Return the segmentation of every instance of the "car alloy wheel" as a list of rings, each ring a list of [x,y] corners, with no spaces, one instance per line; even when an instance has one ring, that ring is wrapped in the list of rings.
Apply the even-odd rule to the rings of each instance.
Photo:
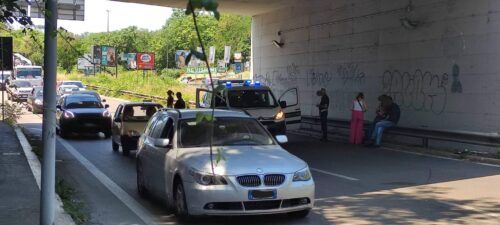
[[[181,220],[185,220],[187,219],[189,214],[187,208],[185,196],[185,194],[182,182],[183,181],[179,180],[176,185],[175,192],[175,200],[176,216]]]
[[[139,160],[138,160],[136,165],[137,179],[137,186],[138,192],[141,197],[147,197],[147,194],[148,192],[145,186],[144,176],[143,175],[142,166]]]

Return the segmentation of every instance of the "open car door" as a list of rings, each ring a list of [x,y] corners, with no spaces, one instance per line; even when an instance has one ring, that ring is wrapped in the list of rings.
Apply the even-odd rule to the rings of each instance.
[[[211,91],[207,89],[197,88],[196,91],[196,108],[210,108],[211,106],[210,101],[211,103],[211,96],[212,92]]]
[[[299,102],[298,89],[296,88],[291,88],[283,92],[283,93],[278,100],[285,114],[286,128],[288,130],[295,130],[300,129],[301,117],[301,111]]]

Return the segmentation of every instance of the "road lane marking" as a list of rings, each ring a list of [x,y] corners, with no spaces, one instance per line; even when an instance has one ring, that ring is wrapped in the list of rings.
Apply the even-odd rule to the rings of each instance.
[[[153,215],[138,202],[108,177],[94,165],[82,155],[72,146],[66,141],[60,138],[56,138],[66,149],[70,153],[92,174],[112,193],[133,212],[146,224],[155,224],[154,222],[155,220]]]
[[[313,168],[310,167],[310,170],[321,173],[337,177],[344,179],[346,179],[352,181],[359,181],[359,179],[343,175],[319,169]]]

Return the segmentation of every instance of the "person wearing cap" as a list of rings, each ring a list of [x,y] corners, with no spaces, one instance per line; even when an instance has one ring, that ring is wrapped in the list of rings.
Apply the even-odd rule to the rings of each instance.
[[[326,95],[326,90],[325,88],[321,88],[318,92],[317,90],[317,95],[321,97],[321,101],[320,102],[317,106],[319,110],[320,120],[321,124],[322,136],[321,141],[327,141],[327,122],[329,103],[329,98],[327,94]]]
[[[174,106],[174,98],[173,96],[174,92],[170,90],[168,90],[167,93],[168,97],[167,95],[167,108],[173,108]]]

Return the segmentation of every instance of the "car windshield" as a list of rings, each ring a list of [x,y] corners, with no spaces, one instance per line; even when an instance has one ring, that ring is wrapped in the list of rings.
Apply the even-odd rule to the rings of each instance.
[[[79,88],[83,88],[83,84],[80,82],[63,82],[62,85],[74,85],[78,87]]]
[[[21,88],[30,87],[32,86],[30,82],[26,81],[15,81],[14,84],[17,88]]]
[[[272,138],[265,130],[255,119],[249,118],[217,117],[214,122],[215,128],[214,126],[213,145],[216,146],[237,146],[260,145],[271,145],[275,144]],[[184,148],[199,147],[205,147],[209,146],[210,140],[210,132],[206,132],[210,129],[211,122],[205,120],[201,122],[197,122],[196,119],[185,119],[180,121],[179,130],[179,145]]]
[[[230,90],[228,93],[229,103],[231,107],[240,108],[251,108],[272,107],[276,107],[277,105],[275,98],[269,90]]]
[[[42,72],[40,68],[18,68],[16,72],[16,77],[18,78],[25,79],[40,78],[42,74]]]
[[[160,108],[160,106],[156,105],[140,105],[136,106],[128,105],[130,106],[125,106],[123,112],[123,121],[128,122],[147,122]]]
[[[70,96],[72,95],[68,96],[67,96],[65,100],[65,104],[66,108],[70,109],[75,108],[102,108],[102,104],[98,101],[96,97],[90,95]]]

